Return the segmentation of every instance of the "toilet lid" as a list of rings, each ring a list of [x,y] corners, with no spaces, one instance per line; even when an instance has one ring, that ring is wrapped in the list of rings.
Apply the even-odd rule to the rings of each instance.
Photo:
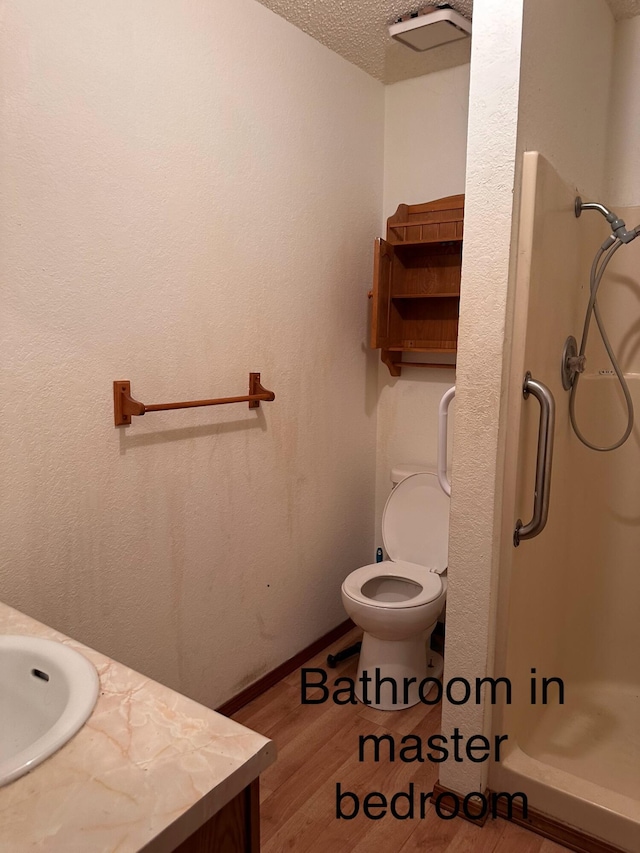
[[[407,477],[399,483],[391,493],[385,506],[382,523],[383,542],[391,560],[408,562],[432,569],[444,569],[448,566],[449,499],[440,486],[434,473],[417,473]]]

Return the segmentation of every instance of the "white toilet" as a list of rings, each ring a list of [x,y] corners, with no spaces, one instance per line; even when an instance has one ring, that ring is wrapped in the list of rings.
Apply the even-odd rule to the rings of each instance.
[[[356,691],[357,697],[373,707],[385,710],[398,710],[409,707],[428,697],[430,683],[423,680],[442,678],[443,658],[428,648],[430,636],[445,605],[447,582],[445,574],[448,560],[449,498],[442,489],[435,474],[407,466],[399,466],[392,471],[392,480],[395,484],[384,509],[382,524],[382,536],[389,560],[361,567],[349,574],[342,586],[342,601],[348,615],[364,632],[359,660]],[[363,699],[363,677],[368,678],[367,693]],[[379,683],[384,678],[394,680]]]

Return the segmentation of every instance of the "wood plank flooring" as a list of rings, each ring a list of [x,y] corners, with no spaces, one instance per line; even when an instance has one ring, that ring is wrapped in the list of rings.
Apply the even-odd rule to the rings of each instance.
[[[358,735],[391,733],[398,741],[404,734],[418,734],[423,740],[439,731],[440,707],[420,704],[404,711],[382,712],[362,704],[338,706],[331,702],[315,705],[301,705],[300,670],[296,671],[233,715],[233,719],[274,740],[278,750],[278,761],[261,776],[261,853],[425,853],[562,853],[568,849],[504,820],[487,820],[483,829],[461,819],[441,820],[429,804],[423,819],[398,820],[389,814],[375,821],[362,814],[362,796],[378,790],[388,798],[398,791],[406,791],[412,781],[416,792],[430,792],[438,776],[438,765],[432,763],[375,761],[369,756],[363,763],[358,760]],[[360,633],[356,628],[337,643],[308,662],[305,666],[327,669],[330,684],[337,676],[356,676],[356,658],[342,663],[333,671],[326,668],[326,655],[357,641]],[[353,820],[336,819],[336,783],[360,797],[360,812]],[[350,797],[344,801],[345,811],[352,808]],[[398,809],[407,808],[398,801]]]

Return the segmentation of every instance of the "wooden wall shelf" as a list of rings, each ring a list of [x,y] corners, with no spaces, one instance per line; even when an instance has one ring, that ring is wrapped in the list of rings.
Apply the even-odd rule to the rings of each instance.
[[[457,345],[464,207],[464,195],[457,195],[418,205],[400,204],[395,214],[387,219],[387,239],[378,239],[375,244],[371,340],[371,347],[381,349],[381,357],[393,376],[399,376],[403,365],[413,364],[392,353],[413,352],[456,353]]]
[[[114,399],[114,420],[116,426],[131,425],[131,416],[141,416],[148,412],[169,410],[247,402],[250,409],[259,407],[261,401],[272,401],[276,398],[274,393],[264,388],[260,382],[260,373],[249,373],[249,394],[240,396],[232,397],[170,403],[152,404],[144,404],[134,399],[131,395],[131,389],[129,380],[114,381],[113,385]]]

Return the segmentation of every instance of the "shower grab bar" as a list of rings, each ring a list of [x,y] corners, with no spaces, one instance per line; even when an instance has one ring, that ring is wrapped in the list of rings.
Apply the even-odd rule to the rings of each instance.
[[[437,467],[437,475],[439,483],[444,492],[449,496],[451,495],[451,485],[447,475],[447,453],[448,409],[451,402],[455,396],[456,390],[454,385],[445,392],[440,401],[438,415],[438,444]]]
[[[532,378],[531,374],[527,371],[523,386],[523,396],[526,400],[531,393],[540,403],[540,413],[535,482],[533,516],[528,524],[523,524],[522,519],[517,520],[513,536],[514,547],[518,547],[521,540],[533,538],[542,532],[546,524],[548,516],[554,435],[555,413],[555,402],[551,391],[542,383]]]

